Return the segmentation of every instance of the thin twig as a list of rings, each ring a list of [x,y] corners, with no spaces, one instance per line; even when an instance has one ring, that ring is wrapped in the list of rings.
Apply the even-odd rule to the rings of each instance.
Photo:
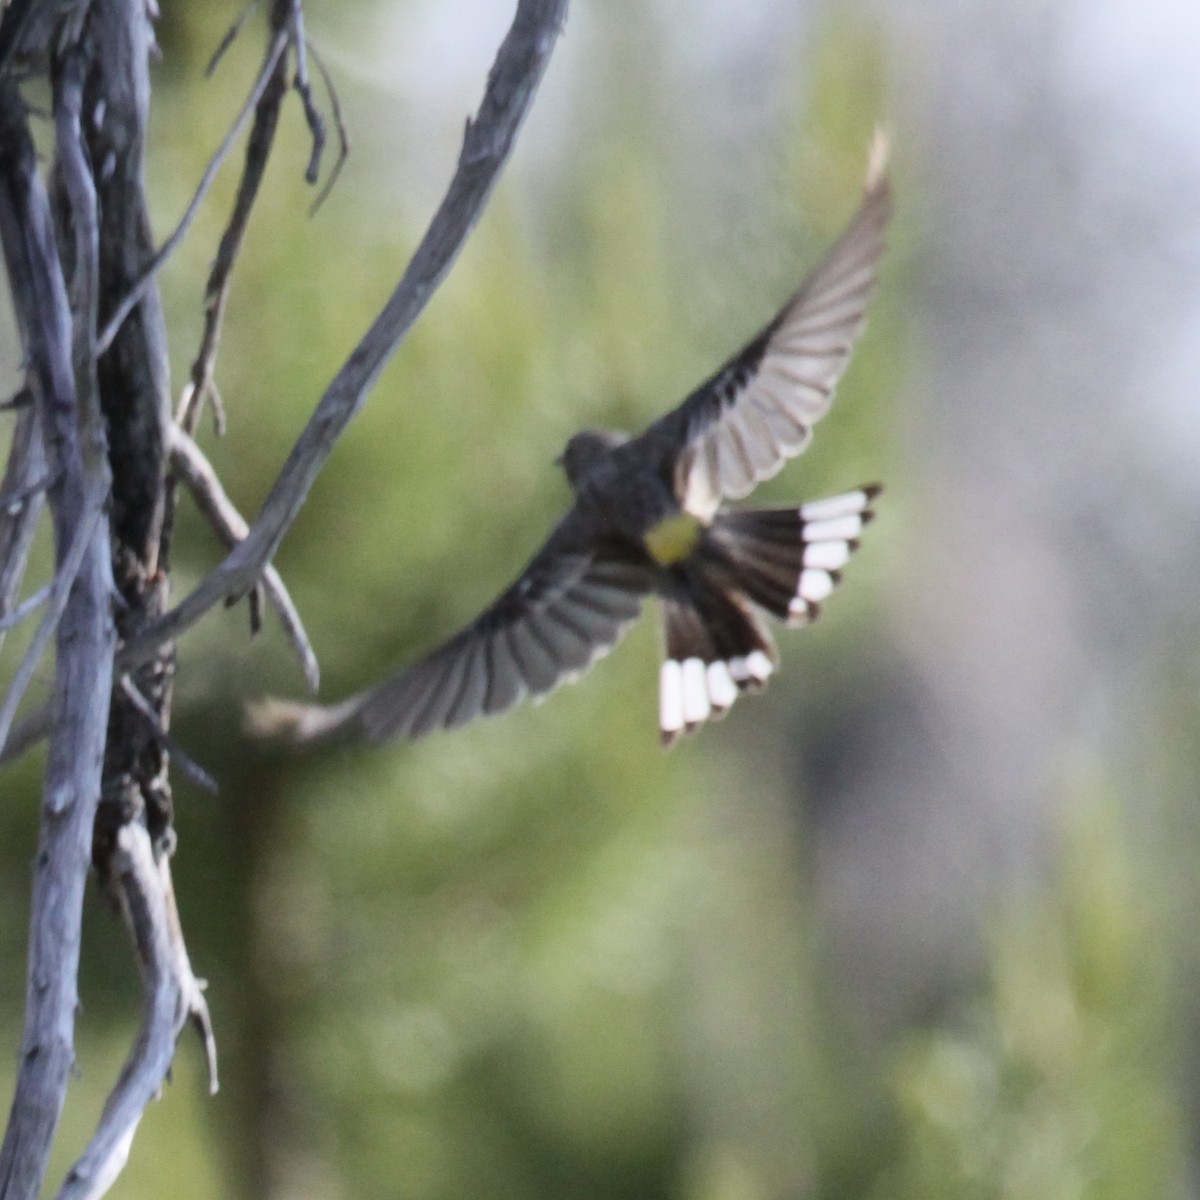
[[[236,39],[248,18],[260,4],[262,0],[249,0],[227,30],[210,59],[205,69],[205,77],[211,77],[221,59]]]
[[[310,41],[307,45],[308,53],[316,67],[325,87],[335,128],[338,138],[338,154],[324,184],[309,209],[309,217],[315,216],[333,189],[348,157],[350,149],[349,133],[343,117],[339,95],[330,73],[314,45]]]
[[[200,510],[208,519],[227,547],[232,547],[245,538],[249,527],[224,490],[213,467],[196,443],[181,430],[176,428],[171,432],[170,455],[172,468],[187,486]],[[267,598],[276,612],[286,635],[301,664],[307,683],[314,693],[319,688],[319,665],[299,614],[278,571],[272,566],[263,572],[262,579]]]
[[[32,594],[6,614],[0,620],[0,632],[7,632],[16,626],[27,616],[34,611],[52,595],[52,585],[47,584]]]
[[[254,111],[254,121],[247,143],[244,166],[231,216],[221,238],[205,289],[205,322],[200,346],[193,363],[177,412],[177,422],[189,434],[194,432],[205,399],[212,400],[214,421],[219,435],[224,431],[224,413],[214,383],[215,362],[233,269],[265,171],[277,128],[280,109],[286,92],[286,58],[276,50],[280,38],[287,36],[283,20],[279,18],[279,25],[269,46]],[[276,7],[291,0],[276,0]]]
[[[12,762],[45,739],[50,732],[53,719],[52,704],[45,703],[15,722],[0,752],[0,764]]]
[[[47,477],[43,444],[35,408],[23,407],[16,415],[8,459],[0,488],[0,494],[10,498],[0,505],[0,613],[9,614],[23,582],[44,494],[36,485]],[[25,390],[32,398],[32,391],[26,386]]]
[[[142,298],[149,283],[182,239],[220,167],[270,79],[277,59],[286,49],[288,42],[287,34],[278,34],[272,43],[266,61],[249,96],[237,115],[231,128],[214,154],[204,172],[193,196],[176,227],[151,258],[136,281],[125,296],[117,305],[97,339],[96,352],[101,355],[108,349],[114,336],[130,313]]]
[[[137,687],[129,676],[121,676],[119,685],[122,692],[145,719],[156,739],[170,754],[175,765],[189,778],[204,790],[214,795],[219,794],[219,787],[215,779],[188,754],[170,732],[164,728],[156,710]]]
[[[148,659],[160,643],[175,637],[225,597],[242,595],[257,579],[299,511],[317,475],[347,423],[362,407],[369,389],[445,275],[480,214],[527,111],[565,17],[568,0],[519,0],[516,16],[493,65],[478,117],[468,124],[460,159],[449,189],[400,282],[369,329],[329,385],[283,467],[247,537],[177,606],[124,645],[119,657],[121,669],[127,670]]]
[[[312,148],[304,179],[313,186],[319,178],[320,163],[326,139],[326,134],[324,122],[314,102],[307,67],[307,41],[304,29],[303,9],[301,0],[289,0],[291,12],[289,21],[293,51],[295,55],[296,65],[293,81],[293,86],[301,98],[306,121],[312,138]]]

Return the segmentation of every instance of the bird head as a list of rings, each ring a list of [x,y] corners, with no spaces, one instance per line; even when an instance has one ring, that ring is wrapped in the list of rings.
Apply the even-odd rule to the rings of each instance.
[[[583,430],[573,435],[568,441],[564,450],[556,461],[564,470],[571,485],[576,488],[597,462],[612,450],[628,440],[628,435],[618,432],[598,430]]]

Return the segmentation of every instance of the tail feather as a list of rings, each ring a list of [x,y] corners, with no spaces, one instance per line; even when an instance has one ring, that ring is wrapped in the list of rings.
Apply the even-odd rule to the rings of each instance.
[[[776,667],[775,645],[755,609],[763,609],[794,627],[808,624],[819,615],[820,603],[833,591],[865,525],[873,518],[871,504],[882,488],[869,484],[850,493],[790,508],[718,512],[686,567],[680,569],[672,596],[664,600],[665,655],[660,674],[660,729],[665,746],[711,717],[722,717],[743,690],[763,685]]]
[[[665,656],[660,675],[660,728],[664,745],[671,745],[680,734],[691,732],[708,719],[722,717],[743,690],[762,685],[775,668],[776,654],[771,636],[746,601],[733,592],[693,581],[685,600],[664,599]]]
[[[793,627],[808,624],[820,614],[820,604],[840,581],[842,569],[858,545],[858,537],[874,515],[871,504],[882,489],[877,485],[868,485],[845,494],[793,508],[719,512],[708,531],[714,555],[723,559],[736,581],[752,601]]]

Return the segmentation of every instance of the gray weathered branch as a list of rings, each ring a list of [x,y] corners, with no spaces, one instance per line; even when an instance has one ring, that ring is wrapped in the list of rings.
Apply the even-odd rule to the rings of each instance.
[[[516,16],[494,62],[479,113],[468,125],[456,170],[447,193],[399,283],[375,321],[328,386],[280,472],[246,538],[177,606],[125,644],[118,659],[123,670],[145,661],[159,645],[181,633],[217,603],[243,594],[255,583],[299,511],[312,484],[344,428],[363,405],[369,389],[445,275],[481,213],[529,107],[567,12],[567,0],[519,0]]]
[[[216,1048],[201,982],[194,977],[186,951],[175,906],[168,857],[156,855],[146,828],[137,822],[121,826],[112,856],[109,886],[119,905],[135,947],[142,979],[142,1016],[135,1042],[104,1108],[96,1133],[68,1174],[58,1194],[59,1200],[95,1200],[106,1192],[124,1167],[133,1136],[146,1105],[155,1097],[170,1067],[178,1034],[188,1019],[197,1025],[205,1045],[211,1092],[217,1091]]]
[[[15,627],[50,598],[52,591],[52,585],[48,584],[43,586],[11,609],[0,621],[0,635]],[[7,748],[7,740],[4,747]]]
[[[5,498],[0,508],[0,614],[7,618],[15,614],[14,605],[24,577],[29,553],[42,504],[43,490],[37,486],[45,477],[45,460],[35,406],[29,405],[17,410],[8,460],[3,479],[0,483],[0,497]]]
[[[172,469],[188,488],[201,512],[210,522],[227,547],[233,548],[246,536],[248,529],[246,522],[224,490],[214,469],[198,446],[184,431],[176,427],[172,431],[170,449]],[[319,684],[319,665],[301,618],[279,573],[272,565],[263,572],[262,581],[267,598],[276,612],[287,638],[299,660],[307,682],[314,692]]]
[[[111,690],[115,632],[110,607],[113,588],[107,523],[96,520],[58,625],[52,727],[44,781],[38,850],[34,865],[25,1020],[13,1105],[0,1154],[0,1194],[7,1200],[32,1200],[38,1193],[74,1059],[73,1038],[83,898],[101,771]],[[103,454],[85,453],[79,426],[78,395],[72,361],[72,326],[66,287],[58,259],[48,199],[41,183],[19,93],[10,78],[0,75],[0,237],[53,485],[48,492],[57,567],[61,569],[87,513],[89,490],[84,459],[103,462]],[[92,413],[92,436],[99,436],[102,425]]]
[[[76,577],[90,545],[108,489],[107,481],[101,477],[90,481],[79,520],[65,554],[57,566],[50,588],[46,610],[34,635],[24,653],[0,707],[0,750],[7,750],[9,733],[19,704],[34,675],[66,609]]]

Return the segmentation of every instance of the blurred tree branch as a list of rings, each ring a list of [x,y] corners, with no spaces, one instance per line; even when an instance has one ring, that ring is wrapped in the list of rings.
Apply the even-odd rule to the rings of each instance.
[[[327,135],[307,74],[310,56],[325,80],[341,147],[333,178],[347,145],[330,78],[306,41],[301,0],[272,0],[262,67],[234,127],[217,150],[176,230],[155,250],[143,185],[144,140],[151,98],[146,62],[155,42],[147,0],[55,0],[40,7],[15,0],[0,17],[0,239],[23,347],[26,377],[0,492],[0,634],[23,613],[45,603],[37,633],[0,710],[2,757],[49,733],[33,891],[25,1023],[14,1099],[0,1156],[0,1200],[32,1200],[40,1191],[72,1067],[84,882],[90,862],[129,930],[142,982],[141,1025],[91,1141],[68,1175],[58,1195],[97,1198],[109,1188],[124,1166],[142,1111],[167,1077],[178,1033],[190,1019],[203,1038],[212,1090],[216,1088],[215,1041],[200,983],[192,971],[174,898],[170,861],[174,848],[169,726],[175,661],[173,638],[217,602],[263,587],[315,687],[316,662],[302,624],[271,559],[332,446],[452,263],[477,219],[513,144],[565,17],[567,0],[520,0],[444,200],[391,298],[323,395],[253,525],[247,527],[191,436],[205,397],[216,402],[213,369],[227,291],[289,87],[299,94],[312,145],[305,178],[315,184]],[[205,333],[175,419],[170,405],[166,332],[155,274],[185,233],[209,184],[250,112],[255,114],[238,195],[205,293]],[[232,552],[178,609],[165,614],[176,481],[182,481]],[[55,156],[47,187],[42,181],[14,68],[49,75],[53,100]],[[16,605],[43,492],[49,501],[56,571],[50,584]],[[12,725],[21,694],[52,637],[57,645],[51,706]]]

